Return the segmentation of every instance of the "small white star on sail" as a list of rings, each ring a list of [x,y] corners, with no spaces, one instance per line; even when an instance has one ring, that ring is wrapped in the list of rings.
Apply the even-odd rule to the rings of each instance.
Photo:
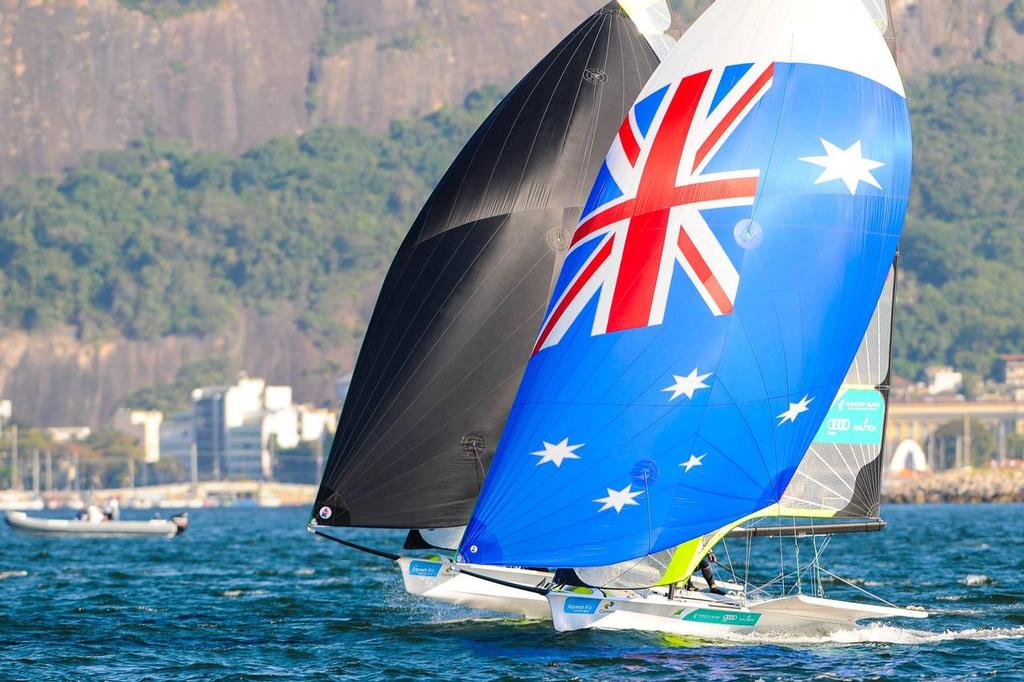
[[[709,388],[708,384],[703,382],[712,375],[708,373],[702,375],[698,375],[698,369],[694,368],[688,376],[673,375],[675,383],[671,386],[662,389],[662,392],[671,392],[670,401],[673,401],[683,395],[692,400],[694,394],[697,390]]]
[[[883,167],[884,163],[865,158],[862,153],[860,140],[844,150],[823,138],[819,138],[826,152],[826,156],[803,157],[799,160],[825,168],[820,176],[816,179],[815,184],[821,184],[841,179],[852,195],[856,195],[860,182],[864,182],[879,189],[881,186],[870,171]]]
[[[784,412],[776,417],[780,420],[778,425],[780,426],[785,423],[790,422],[795,422],[798,416],[808,411],[810,402],[813,402],[813,398],[805,395],[798,403],[789,403],[789,408]]]
[[[568,438],[564,438],[560,443],[553,444],[543,440],[543,449],[529,454],[542,458],[537,463],[538,466],[550,462],[559,468],[565,459],[580,459],[579,455],[575,454],[576,449],[583,447],[583,443],[570,446]]]
[[[609,509],[614,509],[619,514],[625,506],[633,505],[640,506],[634,499],[644,494],[644,491],[632,491],[632,484],[628,484],[624,489],[617,491],[610,488],[606,488],[608,496],[592,500],[603,505],[598,511],[598,513],[605,511]]]
[[[702,461],[706,456],[706,454],[698,456],[691,454],[689,460],[679,465],[685,468],[685,472],[689,473],[692,468],[702,466]]]

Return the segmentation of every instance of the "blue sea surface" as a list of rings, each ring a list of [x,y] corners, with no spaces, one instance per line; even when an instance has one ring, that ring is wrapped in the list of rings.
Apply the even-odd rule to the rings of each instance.
[[[894,621],[831,636],[754,636],[727,642],[688,640],[654,634],[589,631],[558,634],[547,623],[512,619],[412,597],[403,592],[398,571],[392,564],[310,535],[305,530],[307,509],[195,509],[190,530],[178,539],[59,538],[0,530],[0,678],[25,680],[396,679],[440,678],[464,680],[535,679],[820,679],[825,680],[1024,679],[1024,505],[1001,506],[894,506],[883,509],[890,526],[880,533],[834,538],[824,557],[823,566],[898,604],[923,606],[933,614],[928,620]],[[397,551],[404,537],[399,531],[347,531],[345,537]],[[776,539],[755,550],[754,559],[778,563],[780,547]],[[851,597],[851,587],[826,584],[838,596]],[[735,561],[746,545],[733,543],[729,550]],[[126,512],[125,517],[146,518],[145,512]]]

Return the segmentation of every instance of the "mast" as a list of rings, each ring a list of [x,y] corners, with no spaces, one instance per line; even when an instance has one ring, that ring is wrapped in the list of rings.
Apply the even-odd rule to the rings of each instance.
[[[318,525],[417,528],[454,527],[466,523],[492,458],[545,308],[548,292],[605,151],[632,102],[659,62],[651,44],[661,27],[648,12],[665,2],[639,1],[628,16],[614,1],[596,12],[567,37],[510,92],[468,142],[429,198],[400,248],[384,282],[361,349],[313,510],[313,519]],[[633,16],[651,19],[641,33]]]

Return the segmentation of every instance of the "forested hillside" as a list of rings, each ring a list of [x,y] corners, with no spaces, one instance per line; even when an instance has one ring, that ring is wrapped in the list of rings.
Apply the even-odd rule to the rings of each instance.
[[[354,128],[320,127],[297,137],[278,137],[237,158],[220,152],[195,152],[183,143],[147,138],[122,151],[90,154],[58,180],[26,177],[0,191],[0,324],[37,333],[70,324],[84,340],[121,335],[131,338],[211,334],[225,329],[242,306],[264,312],[287,300],[300,313],[299,326],[321,344],[352,344],[360,329],[335,315],[340,300],[371,295],[405,228],[458,149],[497,101],[497,93],[489,90],[470,96],[463,107],[443,111],[416,122],[392,124],[389,134],[372,134]]]
[[[950,363],[980,376],[991,375],[998,352],[1024,352],[1024,122],[1024,66],[1018,65],[971,67],[916,80],[911,89],[915,147],[915,181],[911,211],[902,248],[905,278],[901,286],[896,342],[896,369],[911,377],[926,363]]]
[[[137,338],[222,331],[241,307],[265,311],[285,300],[302,312],[298,324],[320,344],[355,344],[362,328],[333,314],[339,299],[371,295],[409,220],[459,147],[497,99],[494,91],[470,96],[465,105],[413,122],[394,124],[388,134],[373,134],[350,128],[320,127],[297,137],[276,138],[237,158],[221,153],[192,151],[183,144],[148,138],[123,151],[90,155],[58,181],[28,177],[0,191],[0,322],[9,327],[43,332],[55,325],[72,324],[83,339],[120,335]],[[896,344],[896,370],[913,377],[927,364],[949,362],[982,376],[989,373],[998,353],[1024,350],[1024,233],[1020,223],[1024,184],[1024,70],[1020,65],[972,67],[913,80],[910,89],[916,147],[915,188],[905,241]]]

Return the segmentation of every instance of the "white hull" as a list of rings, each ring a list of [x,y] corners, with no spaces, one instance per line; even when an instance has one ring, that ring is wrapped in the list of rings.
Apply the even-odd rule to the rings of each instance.
[[[586,629],[648,631],[711,639],[756,633],[827,633],[858,628],[863,620],[890,618],[926,618],[927,612],[799,595],[775,599],[747,600],[737,596],[722,596],[704,592],[680,592],[671,601],[665,588],[650,590],[644,595],[633,592],[604,592],[579,588],[575,590],[552,590],[547,596],[495,583],[463,573],[460,569],[531,587],[548,586],[553,576],[550,572],[515,568],[460,564],[457,568],[446,558],[398,558],[406,591],[411,594],[476,609],[518,615],[534,619],[552,619],[556,631],[568,631]],[[696,575],[693,582],[702,587],[703,581]],[[739,588],[721,582],[722,587]]]
[[[17,510],[21,511],[34,510],[40,510],[44,509],[44,501],[40,498],[34,498],[29,500],[19,499],[20,500],[4,499],[0,499],[0,510]]]
[[[465,574],[454,568],[450,560],[443,558],[431,558],[401,557],[396,562],[400,566],[406,591],[412,594],[476,609],[517,615],[535,619],[550,619],[551,613],[547,600],[540,594],[498,584]],[[549,572],[514,568],[460,564],[460,568],[506,581],[535,587],[550,581],[553,575]]]
[[[824,633],[857,628],[861,620],[898,617],[927,618],[926,612],[796,595],[791,597],[758,601],[703,593],[686,593],[672,600],[662,593],[653,593],[643,596],[634,593],[622,596],[605,596],[595,589],[588,594],[558,590],[547,594],[555,629],[561,631],[588,629],[649,631],[708,638],[724,637],[763,632],[792,633]]]
[[[161,536],[172,537],[183,531],[187,526],[187,519],[176,520],[156,519],[145,521],[112,521],[94,522],[79,520],[33,518],[21,511],[8,511],[5,516],[7,524],[16,529],[37,533],[65,535],[110,536]]]

